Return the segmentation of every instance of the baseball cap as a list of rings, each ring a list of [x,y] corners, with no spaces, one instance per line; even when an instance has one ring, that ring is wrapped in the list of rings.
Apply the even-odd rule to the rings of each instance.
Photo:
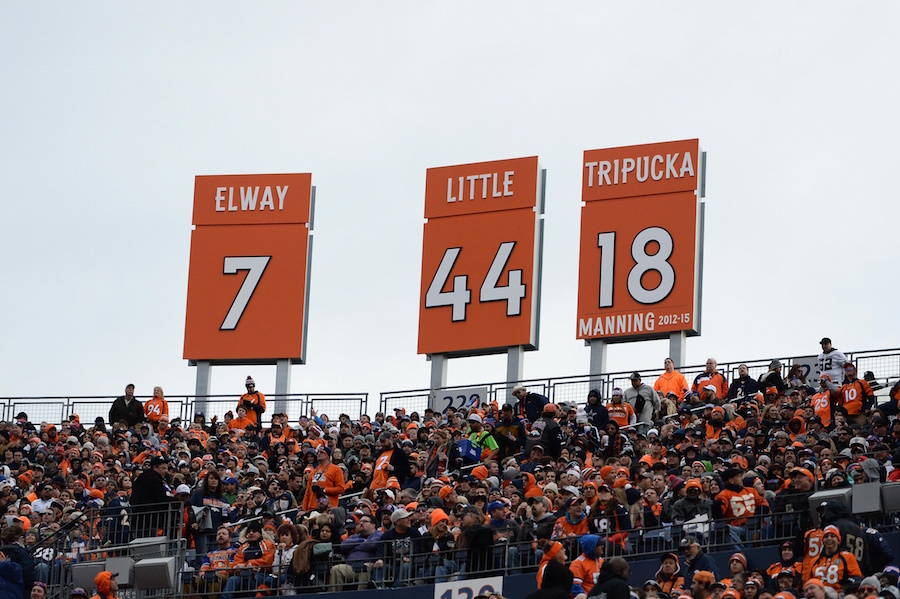
[[[176,489],[176,495],[183,494],[190,494],[191,490],[189,486],[185,484],[180,484]]]
[[[507,507],[505,503],[501,501],[493,501],[487,506],[487,510],[489,514],[490,513],[497,509],[503,508]]]
[[[473,422],[482,423],[483,421],[481,416],[477,414],[473,413],[468,416],[467,420]]]
[[[412,513],[403,508],[401,508],[394,511],[391,515],[391,523],[394,524],[399,520],[403,518],[408,517],[412,515]]]

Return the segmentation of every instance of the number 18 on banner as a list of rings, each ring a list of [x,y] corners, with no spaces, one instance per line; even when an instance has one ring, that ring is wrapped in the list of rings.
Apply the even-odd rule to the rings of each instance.
[[[460,356],[504,352],[510,345],[535,349],[537,344],[537,313],[540,277],[538,268],[541,243],[543,176],[536,157],[428,169],[426,180],[425,223],[424,231],[418,352],[422,354],[442,354]]]
[[[674,332],[683,331],[690,335],[699,334],[700,261],[702,242],[698,204],[702,179],[702,157],[697,139],[675,142],[587,151],[584,158],[579,277],[577,339],[601,338],[611,341],[663,338]]]

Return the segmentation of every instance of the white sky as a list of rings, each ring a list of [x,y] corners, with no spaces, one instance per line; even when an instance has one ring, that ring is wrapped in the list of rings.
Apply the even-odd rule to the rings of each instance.
[[[590,352],[575,336],[582,153],[588,149],[699,137],[708,158],[702,337],[687,340],[687,362],[696,365],[712,354],[722,361],[817,352],[823,334],[844,351],[898,347],[896,142],[900,136],[898,57],[900,4],[884,2],[710,2],[580,3],[575,2],[322,2],[4,3],[0,8],[0,172],[3,272],[0,396],[115,395],[131,380],[144,395],[160,384],[169,396],[194,393],[195,371],[182,358],[194,175],[311,171],[317,194],[307,365],[293,367],[293,392],[371,392],[370,412],[380,391],[428,387],[430,363],[416,353],[425,176],[427,167],[536,155],[548,172],[540,351],[525,356],[525,378],[587,373]],[[660,366],[669,346],[662,341],[614,346],[608,358],[611,371]],[[450,361],[448,382],[456,386],[504,379],[506,356]],[[222,367],[213,370],[213,393],[240,393],[247,374],[253,374],[261,391],[274,393],[274,367]]]

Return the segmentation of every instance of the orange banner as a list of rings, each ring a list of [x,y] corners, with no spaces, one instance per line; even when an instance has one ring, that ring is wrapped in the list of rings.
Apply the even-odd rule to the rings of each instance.
[[[531,207],[511,211],[482,213],[429,220],[424,230],[418,347],[419,354],[472,355],[505,351],[508,346],[534,346],[536,335],[536,308],[537,278],[535,270],[536,216]]]
[[[600,200],[688,191],[697,191],[700,179],[700,159],[699,140],[687,140],[584,151],[582,200],[587,202]]]
[[[311,173],[298,174],[264,174],[197,176],[195,182],[193,225],[283,224],[300,224],[308,222],[310,215]]]
[[[577,325],[577,339],[616,338],[620,340],[663,337],[674,331],[697,332],[698,300],[698,238],[698,200],[692,191],[653,196],[586,203],[582,208]]]
[[[538,157],[523,158],[432,168],[427,170],[426,181],[425,218],[433,218],[490,212],[534,207],[539,193],[538,184]]]

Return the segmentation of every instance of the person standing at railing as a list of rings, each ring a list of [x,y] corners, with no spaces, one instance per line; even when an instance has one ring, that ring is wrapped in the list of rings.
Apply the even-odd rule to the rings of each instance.
[[[256,390],[254,378],[248,376],[245,382],[247,392],[242,395],[238,402],[238,406],[244,406],[247,411],[247,418],[251,420],[253,424],[260,424],[262,415],[266,410],[266,403],[264,394]]]
[[[653,386],[659,397],[666,397],[670,392],[675,394],[677,403],[680,404],[689,388],[688,384],[683,374],[676,370],[674,362],[671,358],[667,357],[664,362],[664,372],[660,374]]]
[[[127,423],[130,429],[145,419],[142,402],[134,397],[135,384],[128,384],[125,389],[125,394],[116,398],[111,406],[108,414],[110,426],[115,426],[118,422],[123,421]]]
[[[524,421],[526,425],[534,422],[541,416],[544,406],[549,403],[549,399],[541,394],[528,392],[525,386],[519,385],[512,390],[511,395],[517,399],[515,407],[515,412],[518,417]]]
[[[847,358],[845,354],[839,350],[833,347],[831,339],[827,337],[823,337],[820,341],[821,351],[817,358],[817,374],[828,374],[833,382],[839,385],[843,382],[843,366],[847,362]]]
[[[153,397],[144,404],[144,412],[146,420],[156,427],[160,418],[164,415],[168,418],[169,412],[168,404],[165,399],[163,391],[159,385],[153,388]]]
[[[717,361],[713,358],[708,358],[706,362],[706,367],[704,371],[696,376],[692,384],[691,391],[695,393],[699,391],[706,385],[711,384],[716,387],[715,398],[722,399],[728,396],[729,385],[723,374],[717,370]]]

